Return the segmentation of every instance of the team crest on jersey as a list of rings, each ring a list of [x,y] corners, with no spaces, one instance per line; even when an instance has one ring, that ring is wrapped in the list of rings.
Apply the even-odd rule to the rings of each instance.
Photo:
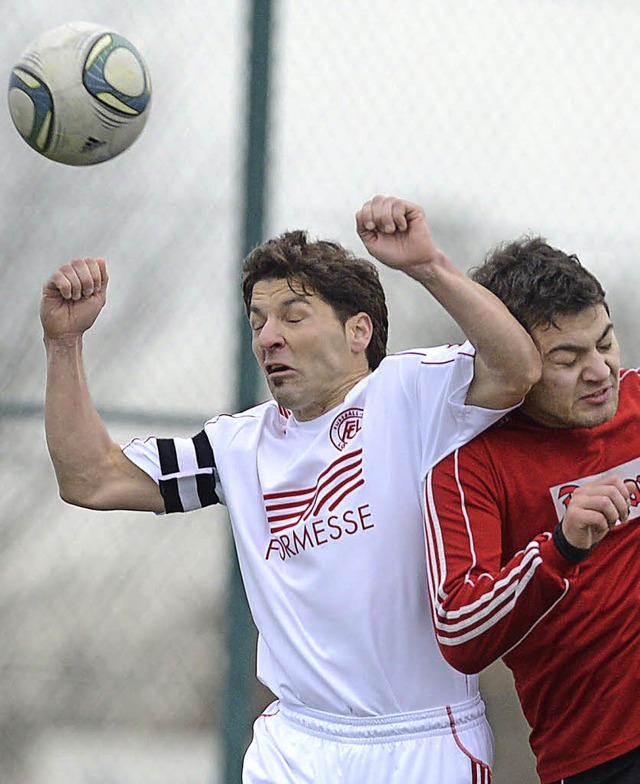
[[[619,465],[600,473],[564,482],[549,489],[551,494],[559,521],[563,518],[567,507],[575,491],[586,484],[610,474],[614,474],[620,477],[626,482],[634,482],[635,490],[631,495],[631,500],[629,518],[640,517],[640,457]]]
[[[361,429],[363,413],[363,409],[355,407],[341,412],[334,420],[330,429],[330,439],[333,445],[341,452]]]

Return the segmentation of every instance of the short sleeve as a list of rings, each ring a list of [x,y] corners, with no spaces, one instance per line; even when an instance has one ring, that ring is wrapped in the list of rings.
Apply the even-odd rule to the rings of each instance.
[[[185,512],[222,502],[213,449],[206,431],[203,430],[191,438],[162,438],[150,437],[144,440],[134,439],[121,448],[125,456],[151,477],[158,485],[164,500],[166,512]]]

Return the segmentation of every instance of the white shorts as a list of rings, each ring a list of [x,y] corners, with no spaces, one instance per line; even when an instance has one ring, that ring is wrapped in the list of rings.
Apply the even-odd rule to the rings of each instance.
[[[291,709],[276,701],[255,721],[253,739],[245,757],[242,780],[244,784],[374,784],[490,784],[494,749],[492,736],[481,697],[444,708],[380,717],[342,717],[306,709]]]

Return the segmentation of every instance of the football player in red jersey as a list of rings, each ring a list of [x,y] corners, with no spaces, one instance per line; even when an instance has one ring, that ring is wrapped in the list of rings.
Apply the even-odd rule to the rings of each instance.
[[[530,738],[542,784],[637,784],[640,780],[640,571],[640,371],[620,368],[620,353],[603,287],[576,259],[535,236],[499,247],[470,276],[494,292],[530,333],[542,356],[543,373],[520,407],[441,461],[427,476],[425,498],[431,595],[438,643],[447,661],[464,673],[476,673],[501,656],[512,671],[523,711],[532,729]]]

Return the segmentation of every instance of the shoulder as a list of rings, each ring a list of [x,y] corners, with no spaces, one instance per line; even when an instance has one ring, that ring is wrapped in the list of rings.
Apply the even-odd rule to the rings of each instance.
[[[204,429],[209,435],[226,433],[230,434],[243,431],[250,431],[286,421],[290,414],[287,410],[280,406],[274,400],[269,400],[238,413],[232,414],[220,414],[205,422]]]
[[[541,444],[545,442],[545,429],[525,422],[511,411],[459,448],[460,452],[469,455],[478,455],[496,462],[509,462],[516,453],[519,460],[525,455],[531,454]]]
[[[620,373],[618,409],[613,422],[620,422],[631,417],[636,417],[640,406],[640,369],[622,369]]]
[[[461,358],[474,358],[476,349],[467,341],[461,344],[444,344],[439,346],[424,348],[416,348],[390,354],[385,357],[381,366],[385,364],[428,365],[436,366],[452,363]]]
[[[472,364],[476,351],[468,341],[462,344],[448,344],[426,348],[415,348],[390,354],[385,357],[373,375],[389,378],[395,376],[400,378],[421,375],[435,371],[436,375],[449,374],[458,366]]]
[[[620,388],[629,394],[633,394],[634,391],[640,390],[640,369],[629,368],[623,368],[620,372]]]
[[[636,409],[640,404],[640,369],[622,369],[620,373],[618,410]]]

